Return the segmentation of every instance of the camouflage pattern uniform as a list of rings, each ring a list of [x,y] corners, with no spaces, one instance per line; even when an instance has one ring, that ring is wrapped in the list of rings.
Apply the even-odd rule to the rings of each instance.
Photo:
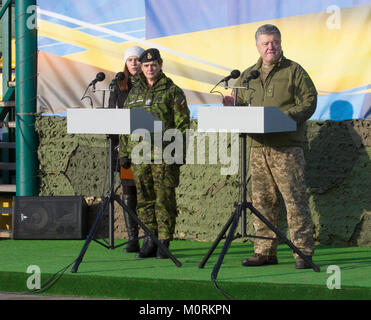
[[[158,240],[172,240],[174,231],[177,212],[175,190],[179,183],[179,164],[138,164],[132,163],[133,173],[137,188],[137,210],[138,216],[150,230],[158,231]],[[185,96],[182,90],[169,78],[161,71],[154,85],[150,88],[147,87],[145,78],[143,74],[140,75],[139,80],[131,90],[125,104],[125,108],[142,108],[163,122],[163,130],[172,129],[178,129],[184,134],[189,127],[190,115]],[[120,157],[129,157],[132,149],[138,142],[129,140],[125,140],[125,136],[121,136],[121,142],[127,146],[121,149]],[[152,157],[153,160],[153,133],[152,136]],[[163,148],[171,142],[163,142]]]
[[[264,106],[276,106],[287,115],[296,121],[297,128],[296,132],[289,132],[262,134],[251,134],[251,145],[250,160],[252,184],[252,198],[253,206],[260,212],[272,223],[277,227],[279,212],[278,193],[280,192],[286,205],[287,217],[291,240],[297,248],[301,250],[304,254],[312,256],[314,252],[313,227],[309,206],[304,175],[305,162],[302,147],[305,137],[305,122],[314,113],[317,100],[317,94],[314,84],[304,69],[298,64],[282,56],[277,63],[268,69],[263,64],[261,57],[256,64],[244,71],[235,86],[244,86],[243,82],[250,74],[252,70],[259,70],[261,76],[250,81],[248,90],[238,90],[237,105]],[[277,241],[256,239],[254,246],[255,253],[270,256],[277,256]],[[274,233],[258,218],[254,214],[253,221],[257,236],[276,237]],[[298,258],[295,252],[293,257]]]
[[[277,148],[269,147],[252,147],[250,160],[251,164],[253,204],[255,208],[273,224],[278,226],[279,208],[278,190],[281,194],[286,206],[288,227],[290,232],[290,237],[295,246],[306,255],[313,255],[314,246],[313,239],[313,226],[310,213],[304,175],[305,160],[302,148],[298,147],[281,147]],[[258,239],[255,240],[255,252],[264,255],[275,256],[277,252],[277,241]],[[258,236],[276,237],[275,233],[270,229],[258,218],[254,214],[253,224]],[[297,257],[296,252],[293,256]]]

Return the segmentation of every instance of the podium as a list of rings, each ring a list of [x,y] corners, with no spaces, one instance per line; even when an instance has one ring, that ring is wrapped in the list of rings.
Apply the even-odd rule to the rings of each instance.
[[[109,141],[109,191],[104,199],[102,207],[89,233],[82,249],[71,271],[72,273],[76,273],[90,243],[93,240],[108,249],[115,249],[127,243],[128,242],[115,246],[114,243],[114,202],[116,201],[133,219],[143,230],[146,235],[150,236],[157,246],[162,249],[179,268],[182,264],[172,254],[169,249],[160,242],[153,232],[151,232],[132,210],[125,205],[120,198],[114,191],[114,186],[113,153],[114,149],[113,142],[113,135],[118,134],[131,134],[136,130],[146,130],[149,132],[155,132],[155,122],[159,120],[143,109],[108,109],[102,108],[98,109],[76,108],[69,108],[67,111],[67,133],[74,134],[104,134],[108,135]],[[108,205],[109,225],[109,241],[108,246],[94,238],[96,232],[106,210]]]
[[[240,169],[241,179],[241,197],[240,201],[235,203],[235,210],[201,262],[198,268],[203,268],[209,258],[230,227],[227,237],[220,255],[212,273],[211,278],[215,285],[215,281],[225,255],[233,239],[235,239],[234,234],[241,216],[242,216],[242,237],[260,238],[272,240],[277,240],[277,238],[263,237],[250,235],[246,235],[246,209],[248,209],[255,215],[275,233],[279,239],[285,243],[317,272],[321,270],[289,240],[249,202],[246,199],[246,140],[247,134],[259,134],[279,132],[288,132],[296,130],[296,122],[287,116],[276,107],[257,107],[235,106],[233,107],[200,107],[198,110],[198,131],[203,132],[232,132],[239,133],[242,146],[241,151],[242,157]]]
[[[67,133],[82,134],[106,134],[110,135],[119,134],[132,134],[134,130],[144,129],[154,133],[154,121],[160,121],[143,109],[108,109],[102,108],[98,109],[76,108],[71,108],[67,110]]]
[[[239,133],[268,133],[281,132],[296,131],[296,122],[287,116],[276,107],[256,107],[235,106],[231,107],[200,107],[198,110],[198,132],[208,132],[229,131]]]

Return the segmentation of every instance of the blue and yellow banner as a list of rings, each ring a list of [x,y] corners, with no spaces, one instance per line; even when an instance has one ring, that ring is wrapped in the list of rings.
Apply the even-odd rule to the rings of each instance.
[[[368,38],[371,27],[371,0],[186,0],[63,0],[38,0],[38,41],[39,55],[38,112],[63,112],[68,107],[84,104],[80,99],[89,82],[100,72],[106,73],[106,80],[96,85],[98,89],[105,89],[116,73],[123,70],[123,56],[126,48],[136,45],[146,48],[155,47],[160,50],[164,60],[164,72],[185,91],[192,116],[197,118],[197,108],[202,105],[221,105],[221,96],[209,93],[215,84],[235,69],[242,71],[256,62],[259,57],[255,44],[254,33],[259,26],[268,23],[274,24],[281,30],[283,51],[286,57],[297,62],[304,67],[313,80],[319,93],[318,106],[312,120],[330,120],[371,119],[371,43]],[[95,106],[106,102],[102,91],[91,92]],[[219,91],[228,96],[228,91],[221,87]]]

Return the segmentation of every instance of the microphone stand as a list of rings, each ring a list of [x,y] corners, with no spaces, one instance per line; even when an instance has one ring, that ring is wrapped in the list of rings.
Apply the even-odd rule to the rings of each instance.
[[[81,101],[86,98],[89,98],[90,99],[90,103],[92,109],[93,107],[93,102],[91,97],[86,95],[87,92],[90,86],[90,84],[89,84],[86,89],[81,99],[79,100]]]
[[[242,149],[242,155],[245,155],[245,161],[243,158],[242,160],[241,177],[242,199],[246,199],[247,186],[246,179],[246,172],[247,174],[246,165],[246,147],[247,137],[246,133],[240,133],[239,138],[240,136],[240,142],[241,144],[240,149]],[[241,208],[242,212],[241,211],[242,216],[241,229],[241,237],[247,237],[246,230],[246,206],[243,205]],[[241,87],[233,87],[234,97],[234,101],[233,105],[236,106],[237,102],[238,89]]]
[[[102,108],[104,108],[105,102],[105,95],[106,91],[112,91],[109,89],[96,89],[94,84],[93,89],[93,93],[100,92],[101,90],[102,94]]]

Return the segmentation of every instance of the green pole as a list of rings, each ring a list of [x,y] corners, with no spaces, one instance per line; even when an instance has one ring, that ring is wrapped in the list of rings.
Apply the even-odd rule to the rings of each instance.
[[[15,24],[16,52],[16,196],[34,196],[38,195],[38,183],[37,174],[38,170],[37,149],[38,141],[35,129],[36,99],[37,93],[37,51],[36,0],[15,0]]]

